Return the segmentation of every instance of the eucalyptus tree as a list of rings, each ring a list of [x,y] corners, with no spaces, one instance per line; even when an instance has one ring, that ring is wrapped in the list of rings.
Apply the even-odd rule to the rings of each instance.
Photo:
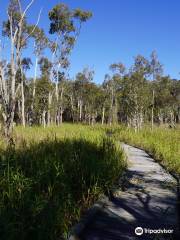
[[[83,72],[77,74],[74,86],[76,98],[76,104],[77,108],[78,118],[79,121],[83,121],[85,123],[92,124],[92,125],[101,118],[101,113],[103,102],[102,93],[103,95],[102,89],[101,87],[93,82],[93,79],[94,71],[90,70],[86,68],[86,69],[83,70]]]
[[[150,74],[150,66],[149,62],[146,58],[141,55],[137,55],[134,60],[134,64],[130,73],[131,87],[131,100],[133,104],[133,109],[131,118],[135,131],[141,128],[144,121],[144,115],[143,113],[149,103],[148,102],[149,99],[147,91],[148,89],[147,78]]]
[[[20,74],[19,78],[20,76],[21,90],[21,99],[20,97],[21,101],[21,122],[24,127],[25,127],[26,122],[25,111],[25,91],[26,79],[25,72],[30,69],[30,67],[32,64],[32,62],[30,58],[24,58],[21,60],[20,69]]]
[[[108,74],[106,74],[104,78],[104,80],[102,84],[102,88],[104,93],[104,101],[102,109],[102,124],[104,124],[105,117],[106,118],[107,118],[110,125],[112,122],[112,111],[114,91],[113,92],[112,81],[111,76]]]
[[[38,62],[41,73],[41,75],[39,79],[37,79],[36,84],[36,89],[37,93],[34,100],[34,107],[36,118],[36,123],[42,124],[45,128],[46,124],[50,125],[51,113],[50,115],[51,102],[49,102],[49,94],[52,90],[52,84],[50,81],[50,74],[52,65],[50,61],[45,57],[41,57]]]
[[[112,70],[112,71],[117,73],[121,75],[123,75],[125,73],[126,69],[125,65],[122,63],[115,63],[110,65],[110,70]]]
[[[69,119],[69,120],[73,122],[73,124],[76,120],[77,122],[77,113],[76,104],[75,87],[75,81],[72,79],[68,79],[66,82],[66,92],[67,104],[69,108],[69,112],[66,116],[66,118],[69,113]]]
[[[63,120],[63,116],[65,105],[64,101],[65,97],[64,97],[66,89],[66,80],[64,72],[62,72],[58,71],[57,76],[58,81],[57,79],[59,89],[57,99],[56,98],[57,102],[57,108],[56,121],[58,125],[61,124],[62,124]],[[56,92],[57,90],[57,89],[56,87]],[[57,83],[56,86],[57,87]],[[59,96],[60,94],[60,98]]]
[[[174,122],[176,123],[180,123],[180,80],[178,80],[174,79],[172,84],[171,93],[171,94],[173,98],[173,103],[172,105],[174,113],[173,116],[174,114]]]
[[[160,123],[158,124],[169,123],[171,127],[175,127],[175,123],[178,122],[179,117],[179,113],[180,99],[179,100],[180,92],[180,81],[172,79],[168,76],[164,76],[160,78],[156,84],[155,106],[157,121],[158,122]]]
[[[106,74],[105,79],[100,87],[100,91],[99,100],[100,98],[99,106],[101,110],[100,109],[101,113],[101,122],[102,126],[106,121],[107,123],[107,119],[109,119],[109,108],[110,104],[109,93],[108,85],[106,79],[107,81],[107,76]]]
[[[180,123],[180,80],[174,80],[174,83],[172,88],[172,92],[171,92],[174,98],[175,115],[175,123]]]
[[[76,76],[75,82],[74,85],[75,97],[77,104],[77,112],[78,116],[77,118],[80,123],[83,119],[83,116],[86,108],[87,108],[86,100],[88,93],[86,89],[87,85],[91,83],[93,79],[94,75],[94,71],[87,69],[89,68],[84,68],[82,72],[79,72]],[[84,111],[83,113],[83,109],[84,107]]]
[[[142,56],[141,55],[137,55],[134,60],[134,64],[133,65],[130,69],[128,73],[125,73],[124,68],[120,64],[114,65],[112,66],[117,68],[117,70],[119,69],[119,78],[117,78],[118,75],[115,75],[117,80],[116,79],[118,92],[119,105],[121,106],[119,109],[119,117],[120,117],[122,121],[126,121],[128,125],[129,126],[133,126],[135,130],[136,131],[141,128],[142,124],[144,120],[144,113],[146,110],[149,103],[148,104],[149,99],[148,86],[147,77],[149,76],[150,72],[150,65],[148,60]],[[123,70],[124,74],[120,73],[121,68]]]
[[[35,99],[36,87],[37,71],[38,63],[40,59],[43,55],[43,51],[47,48],[48,48],[50,44],[48,39],[46,35],[45,34],[44,30],[38,27],[36,27],[32,35],[32,36],[34,39],[34,53],[36,58],[35,62],[34,75],[33,82],[32,99],[31,111],[33,112],[33,100]]]
[[[153,130],[154,122],[154,115],[155,99],[155,90],[156,82],[160,77],[163,73],[163,68],[158,59],[158,57],[156,51],[153,51],[150,57],[150,71],[152,75],[153,84],[152,85],[152,95],[151,112],[151,127]]]
[[[179,122],[180,118],[180,80],[172,79],[171,78],[171,82],[169,88],[169,96],[167,100],[168,105],[167,114],[166,112],[170,125],[168,126],[175,128],[177,123]]]
[[[7,12],[8,18],[3,24],[3,36],[7,36],[10,41],[10,75],[9,84],[4,84],[5,82],[4,75],[2,74],[0,79],[1,83],[1,98],[4,120],[4,131],[5,135],[9,138],[12,132],[15,112],[16,102],[16,98],[19,90],[21,87],[22,97],[24,94],[24,84],[22,80],[19,84],[17,80],[18,71],[22,70],[21,63],[22,65],[22,53],[27,44],[28,39],[30,38],[38,23],[39,18],[41,14],[39,14],[37,22],[32,29],[27,23],[26,16],[28,11],[35,0],[31,0],[29,4],[25,8],[23,11],[20,0],[10,0]],[[8,90],[7,88],[8,85]]]
[[[8,95],[9,87],[9,82],[6,78],[6,76],[8,73],[8,65],[7,61],[2,58],[2,49],[1,47],[0,56],[0,112],[2,117],[1,121],[5,123],[7,120],[7,111],[9,99],[9,93]]]
[[[83,11],[80,9],[71,10],[67,5],[63,4],[58,4],[49,12],[50,26],[50,31],[49,29],[50,34],[55,35],[55,39],[52,43],[51,47],[52,51],[52,60],[53,66],[51,76],[52,81],[55,80],[56,84],[56,89],[55,93],[57,102],[57,116],[60,108],[62,112],[62,106],[59,107],[59,92],[60,94],[60,105],[62,105],[63,100],[64,88],[62,83],[59,91],[59,72],[64,72],[65,69],[67,69],[70,63],[69,60],[69,56],[74,46],[78,36],[79,36],[82,23],[87,21],[92,15],[89,11]]]
[[[108,84],[107,85],[109,89],[111,98],[110,101],[111,102],[110,107],[109,118],[109,122],[110,124],[115,123],[117,123],[118,119],[118,101],[121,85],[121,81],[122,77],[125,73],[126,69],[124,65],[121,63],[113,63],[115,64],[111,64],[109,68],[113,73],[113,74],[112,78],[107,81]]]

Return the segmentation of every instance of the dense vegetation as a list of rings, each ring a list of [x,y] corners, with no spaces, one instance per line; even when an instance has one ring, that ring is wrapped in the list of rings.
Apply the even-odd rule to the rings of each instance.
[[[157,53],[153,51],[149,58],[139,55],[135,56],[133,65],[128,69],[121,63],[114,63],[110,65],[111,73],[105,75],[105,79],[99,79],[102,84],[93,83],[94,71],[88,68],[84,69],[76,75],[73,79],[69,79],[68,72],[70,65],[70,55],[77,40],[83,24],[92,17],[92,13],[78,9],[71,9],[64,4],[59,4],[53,7],[49,12],[49,25],[47,29],[42,29],[38,26],[38,22],[33,25],[28,23],[27,13],[32,5],[34,0],[27,7],[23,12],[20,1],[16,0],[10,0],[9,3],[7,19],[4,19],[2,26],[1,42],[8,41],[9,48],[3,48],[3,43],[0,49],[1,55],[5,57],[0,59],[0,120],[6,137],[10,137],[14,124],[20,124],[24,126],[29,125],[42,125],[45,127],[53,124],[60,125],[63,121],[74,122],[81,122],[91,124],[97,122],[113,124],[120,122],[132,127],[136,130],[141,129],[144,123],[151,122],[153,128],[154,122],[159,124],[168,123],[173,127],[180,121],[180,109],[179,105],[180,97],[180,81],[164,75],[162,65],[158,59]],[[27,57],[25,53],[25,48],[32,49],[32,54]],[[34,76],[27,77],[27,70],[30,69],[34,71]],[[36,57],[33,64],[30,56]],[[9,50],[11,46],[11,53]]]
[[[126,166],[123,154],[118,145],[111,139],[106,136],[105,130],[98,127],[94,128],[90,128],[85,126],[76,126],[66,125],[60,128],[50,128],[45,131],[42,128],[28,129],[22,134],[21,129],[17,129],[16,134],[16,146],[12,145],[5,148],[2,143],[0,150],[0,229],[1,239],[59,239],[65,237],[71,225],[77,221],[84,210],[88,208],[102,193],[107,192],[121,175]]]
[[[71,225],[77,221],[82,213],[102,194],[108,191],[122,174],[126,167],[126,163],[122,152],[119,147],[118,140],[143,148],[149,152],[169,170],[180,176],[179,142],[179,129],[159,128],[155,127],[153,131],[147,127],[136,133],[133,129],[117,125],[112,127],[98,125],[92,126],[64,124],[59,127],[31,127],[25,129],[22,127],[16,127],[14,134],[15,144],[8,146],[1,139],[0,156],[0,231],[2,239],[16,239],[17,237],[21,239],[57,239],[61,236],[65,238]]]

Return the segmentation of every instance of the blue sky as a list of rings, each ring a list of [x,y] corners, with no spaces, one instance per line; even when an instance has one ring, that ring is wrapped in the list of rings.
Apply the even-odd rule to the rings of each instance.
[[[99,83],[103,81],[105,74],[109,72],[109,64],[116,62],[123,62],[129,68],[133,63],[133,57],[140,53],[148,58],[152,51],[156,50],[158,54],[160,62],[164,65],[164,72],[174,78],[179,78],[180,66],[180,0],[66,0],[62,1],[56,0],[36,0],[29,14],[30,22],[35,22],[39,9],[43,6],[43,13],[40,22],[40,26],[44,28],[48,32],[49,23],[48,18],[48,11],[56,4],[60,2],[66,3],[72,8],[79,7],[83,9],[92,11],[93,15],[92,19],[83,25],[80,36],[71,56],[71,63],[70,76],[74,76],[77,72],[82,70],[83,67],[88,66],[95,71],[95,81]],[[5,9],[8,1],[0,0],[1,7],[0,14],[1,21],[5,16]],[[31,55],[31,51],[27,50],[27,55]],[[23,2],[29,2],[26,0]]]

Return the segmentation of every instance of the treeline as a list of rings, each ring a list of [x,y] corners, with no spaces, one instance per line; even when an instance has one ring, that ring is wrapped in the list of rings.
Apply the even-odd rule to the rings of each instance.
[[[58,4],[49,11],[49,28],[47,34],[45,30],[38,27],[41,16],[41,10],[35,25],[28,24],[27,13],[35,0],[32,0],[26,8],[22,10],[21,2],[17,0],[10,0],[7,15],[7,19],[2,23],[0,71],[0,111],[1,121],[4,126],[6,136],[10,136],[14,124],[30,125],[41,124],[45,127],[51,124],[60,124],[64,121],[77,122],[92,124],[96,122],[112,124],[122,122],[134,127],[136,130],[142,127],[143,123],[150,121],[153,129],[154,122],[161,124],[165,122],[169,122],[173,126],[180,121],[180,81],[163,75],[163,68],[159,61],[155,50],[151,55],[149,59],[139,55],[134,58],[134,62],[132,68],[128,69],[121,63],[115,63],[110,66],[110,74],[106,74],[102,84],[97,84],[93,82],[94,72],[87,68],[78,73],[74,79],[69,79],[67,73],[70,66],[70,55],[77,40],[83,23],[90,19],[92,15],[90,12],[79,9],[71,9],[67,6],[63,4]],[[25,56],[24,49],[32,47],[33,44],[33,50],[32,55],[36,57],[34,65],[29,57]],[[27,78],[27,72],[30,68],[35,70],[33,78]],[[3,45],[3,39],[8,40],[8,47]],[[2,58],[5,54],[8,58]]]
[[[168,122],[172,128],[180,121],[180,80],[171,79],[169,76],[163,76],[162,67],[158,60],[155,52],[153,52],[149,60],[140,55],[136,57],[133,65],[127,73],[125,66],[120,63],[111,65],[112,74],[106,75],[102,84],[97,84],[93,82],[94,72],[87,68],[77,74],[75,79],[67,79],[64,74],[59,72],[58,79],[58,84],[51,82],[49,72],[50,74],[51,64],[47,58],[42,58],[39,63],[41,71],[41,75],[36,82],[36,93],[34,99],[34,111],[31,113],[31,95],[33,83],[33,79],[26,81],[26,85],[25,98],[26,124],[41,124],[45,126],[52,124],[60,124],[65,121],[74,122],[80,122],[92,125],[97,122],[102,124],[106,123],[111,124],[120,123],[125,123],[129,126],[133,127],[137,130],[141,128],[144,123],[150,122],[153,128],[154,123],[162,124]],[[17,104],[15,120],[18,124],[22,123],[21,110],[21,103]]]

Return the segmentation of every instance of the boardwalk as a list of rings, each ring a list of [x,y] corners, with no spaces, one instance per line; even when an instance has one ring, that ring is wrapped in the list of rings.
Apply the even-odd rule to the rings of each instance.
[[[99,208],[83,230],[79,235],[77,239],[86,240],[129,240],[140,239],[144,240],[149,239],[178,239],[178,222],[177,191],[177,186],[176,182],[164,169],[142,150],[124,144],[123,147],[128,157],[129,166],[127,173],[127,179],[125,182],[123,191],[119,189],[111,199],[104,200],[103,207]],[[143,235],[135,235],[135,227],[143,227]],[[152,233],[152,229],[158,232],[165,231],[160,233]],[[146,231],[151,231],[151,233],[146,233]]]

